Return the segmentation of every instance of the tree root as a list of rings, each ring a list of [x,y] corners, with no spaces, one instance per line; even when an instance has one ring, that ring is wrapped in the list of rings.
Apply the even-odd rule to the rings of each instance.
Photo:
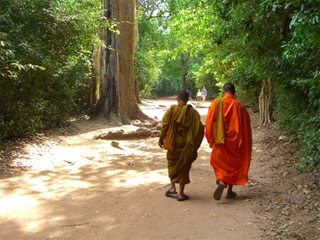
[[[142,139],[152,137],[159,137],[160,135],[160,130],[158,130],[155,128],[151,129],[143,128],[139,128],[135,131],[125,132],[122,130],[111,131],[107,133],[103,133],[99,135],[94,137],[94,139],[115,140],[125,140]]]

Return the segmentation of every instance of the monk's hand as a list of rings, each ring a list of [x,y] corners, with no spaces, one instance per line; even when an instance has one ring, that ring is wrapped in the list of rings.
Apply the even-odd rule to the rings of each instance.
[[[163,138],[159,138],[159,140],[158,144],[160,148],[163,148]]]

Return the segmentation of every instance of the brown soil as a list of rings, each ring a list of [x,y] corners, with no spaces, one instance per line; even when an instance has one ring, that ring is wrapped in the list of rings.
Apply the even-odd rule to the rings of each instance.
[[[94,136],[119,129],[129,132],[138,128],[134,126],[111,126],[103,120],[90,121],[85,119],[71,121],[71,127],[63,130],[62,134],[52,134],[46,137],[41,136],[30,140],[21,140],[1,149],[0,170],[0,239],[140,239],[208,239],[212,240],[255,239],[320,239],[320,193],[315,183],[320,175],[298,171],[300,155],[298,145],[292,141],[274,125],[258,128],[257,116],[251,113],[254,143],[249,185],[234,187],[239,196],[233,200],[225,199],[225,193],[220,201],[215,201],[211,196],[216,186],[213,171],[209,163],[211,149],[204,139],[199,152],[199,157],[193,165],[191,172],[192,182],[186,186],[185,192],[190,196],[190,200],[182,202],[163,196],[169,185],[166,166],[166,152],[157,146],[158,138],[152,138],[133,140],[119,140],[116,144],[111,140],[94,140]],[[139,106],[149,116],[161,119],[168,106],[175,101],[171,98],[154,101],[147,101]],[[209,102],[201,103],[192,102],[201,114],[204,124]]]

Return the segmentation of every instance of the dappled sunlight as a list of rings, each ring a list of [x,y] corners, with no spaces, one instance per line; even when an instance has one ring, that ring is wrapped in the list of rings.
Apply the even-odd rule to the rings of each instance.
[[[139,156],[150,155],[150,151],[154,151],[157,153],[160,152],[163,154],[165,152],[162,152],[158,145],[154,146],[150,145],[150,143],[147,144],[145,143],[134,144],[130,143],[128,145],[127,141],[119,141],[119,148],[111,147],[105,150],[107,151],[104,151],[111,155],[122,155],[126,156],[133,155]],[[153,152],[152,152],[152,154],[156,154]]]
[[[109,177],[115,176],[123,172],[124,171],[119,169],[117,170],[111,170],[111,171],[108,169],[106,169],[106,171],[104,173],[105,176],[111,176]]]
[[[37,173],[33,173],[30,171],[22,177],[9,178],[8,181],[2,181],[0,185],[0,191],[1,195],[0,200],[0,211],[1,217],[11,221],[20,227],[23,231],[28,232],[32,231],[39,232],[41,229],[48,220],[45,216],[53,211],[52,207],[48,208],[49,206],[53,206],[54,202],[59,201],[64,198],[77,191],[83,191],[92,187],[94,184],[87,181],[80,180],[81,176],[63,175],[64,171],[60,171],[57,167],[56,172],[43,172],[47,175],[40,175]],[[58,220],[65,219],[62,216],[54,216],[54,219]]]
[[[42,224],[43,224],[44,220],[39,217],[39,212],[45,213],[45,210],[39,206],[39,200],[29,195],[17,195],[11,194],[13,195],[6,195],[0,199],[0,211],[1,217],[4,217],[9,220],[13,221],[27,232],[32,231],[38,231]]]
[[[110,140],[93,140],[94,136],[109,129],[99,125],[95,130],[93,121],[89,129],[80,129],[80,135],[59,137],[55,144],[49,142],[43,146],[30,146],[24,156],[18,156],[19,161],[25,161],[25,166],[30,166],[18,176],[5,178],[0,182],[0,226],[2,230],[0,234],[0,239],[12,239],[12,232],[16,239],[129,239],[133,236],[141,237],[131,239],[156,239],[167,234],[159,236],[158,232],[163,232],[163,225],[172,225],[177,219],[170,214],[181,215],[180,221],[182,226],[193,226],[188,216],[191,214],[209,224],[199,227],[207,231],[207,226],[216,224],[219,219],[213,217],[224,213],[223,209],[217,208],[212,203],[212,190],[215,184],[213,170],[210,164],[210,156],[211,150],[205,138],[199,150],[197,159],[193,164],[190,174],[191,184],[186,186],[186,192],[190,197],[190,201],[183,203],[183,208],[177,208],[181,203],[164,196],[170,184],[167,167],[166,150],[159,148],[158,143],[158,138],[151,138],[131,140],[114,140],[117,144]],[[225,204],[230,210],[234,210],[238,204]],[[164,112],[165,107],[153,107],[149,111],[159,110]],[[235,224],[233,217],[226,216],[231,225]],[[171,231],[169,236],[177,236],[175,232]],[[125,126],[130,130],[134,126]],[[165,227],[166,233],[171,229]],[[158,112],[157,117],[162,117]]]
[[[166,150],[159,148],[158,143],[158,138],[152,138],[132,140],[115,140],[117,144],[112,144],[113,140],[95,140],[93,136],[110,131],[108,126],[104,128],[100,123],[95,130],[94,122],[90,122],[90,126],[80,124],[81,131],[79,135],[59,137],[56,143],[50,142],[44,143],[41,147],[33,145],[27,146],[25,150],[26,154],[18,157],[17,161],[23,166],[30,166],[22,175],[5,179],[0,184],[0,207],[2,226],[6,225],[10,226],[1,236],[9,235],[13,231],[17,232],[22,236],[37,234],[36,239],[48,239],[53,238],[74,239],[75,230],[79,237],[82,232],[94,231],[87,237],[95,239],[97,234],[100,230],[105,233],[101,239],[112,238],[114,233],[123,228],[124,216],[142,226],[147,219],[152,220],[154,206],[158,206],[168,199],[159,199],[159,195],[163,196],[169,184],[166,156]],[[209,164],[209,158],[211,151],[205,138],[199,150],[199,157],[192,166],[191,177],[195,187],[199,186],[197,181],[212,181],[213,176],[212,169]],[[167,107],[155,106],[147,110],[161,119]],[[113,127],[112,130],[118,129],[131,130],[137,128],[128,124],[122,127]],[[141,202],[145,203],[145,194],[153,201],[142,207]],[[50,235],[38,235],[45,232],[50,232]],[[200,111],[206,112],[206,109],[200,107]],[[131,232],[135,230],[127,226]],[[173,102],[167,101],[168,106]],[[192,199],[198,199],[195,195]]]
[[[29,211],[31,207],[32,208],[38,205],[38,201],[34,198],[30,196],[26,195],[22,195],[18,196],[13,194],[11,195],[7,195],[3,197],[1,197],[0,202],[0,214],[4,214],[6,212],[14,210],[17,211],[19,209],[23,211]]]
[[[18,158],[14,161],[19,163],[20,166],[29,166],[33,168],[41,171],[50,169],[55,166],[68,165],[70,166],[75,164],[79,166],[84,165],[92,163],[91,162],[87,155],[90,153],[90,157],[98,157],[99,153],[95,151],[85,144],[81,147],[75,148],[71,146],[54,146],[47,151],[37,156],[36,149],[32,149],[25,158]]]
[[[151,183],[164,184],[168,183],[167,170],[165,169],[160,169],[162,170],[158,170],[146,172],[139,172],[135,170],[130,170],[126,171],[121,174],[117,174],[117,176],[112,179],[111,180],[115,188],[116,187],[135,187],[135,186],[151,184]]]
[[[104,201],[119,203],[119,193],[122,197],[133,194],[137,187],[145,187],[152,185],[160,187],[168,184],[165,151],[159,148],[157,144],[157,139],[148,139],[128,141],[119,141],[119,148],[111,147],[111,141],[99,140],[75,140],[75,137],[62,140],[64,144],[52,145],[36,156],[37,147],[29,147],[29,158],[26,162],[26,166],[32,166],[23,175],[6,179],[0,183],[0,211],[3,223],[7,221],[24,235],[24,233],[30,234],[60,227],[67,228],[74,226],[82,229],[90,225],[82,211],[74,210],[80,208],[79,204],[85,209],[93,207],[94,222],[89,223],[100,222],[108,223],[104,231],[112,231],[120,227],[118,219],[101,210],[101,206],[95,207],[97,203]],[[62,237],[61,229],[54,232],[53,237]],[[70,208],[75,212],[75,216],[67,214]],[[93,202],[92,206],[87,202]],[[50,215],[50,220],[46,217]],[[60,209],[55,206],[60,206]]]

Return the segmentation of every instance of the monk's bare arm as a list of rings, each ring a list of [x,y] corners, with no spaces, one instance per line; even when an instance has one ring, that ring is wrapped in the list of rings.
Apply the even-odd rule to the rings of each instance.
[[[158,143],[160,148],[163,148],[163,140],[166,135],[169,128],[169,125],[172,113],[172,106],[165,114],[162,121],[162,127],[159,139],[159,142]]]
[[[166,135],[169,128],[169,124],[162,126],[162,128],[159,139],[159,145],[162,149],[163,147],[163,140]]]

